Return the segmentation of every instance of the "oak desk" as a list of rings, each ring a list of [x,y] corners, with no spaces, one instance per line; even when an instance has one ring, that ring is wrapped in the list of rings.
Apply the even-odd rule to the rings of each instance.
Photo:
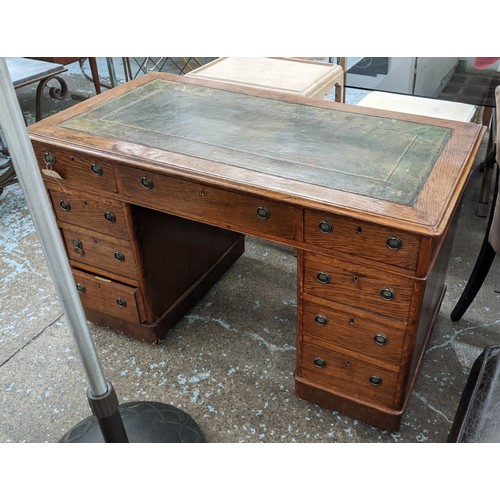
[[[81,103],[30,127],[30,133],[88,319],[149,342],[157,342],[244,251],[245,233],[297,248],[298,313],[295,391],[300,397],[388,429],[399,428],[445,289],[444,282],[452,239],[455,215],[484,131],[479,125],[364,109],[343,104],[282,95],[278,92],[245,89],[188,77],[152,73]]]

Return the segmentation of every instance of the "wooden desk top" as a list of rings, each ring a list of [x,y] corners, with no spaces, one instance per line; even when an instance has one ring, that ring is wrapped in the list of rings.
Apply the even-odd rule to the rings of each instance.
[[[479,125],[374,110],[326,101],[312,101],[307,98],[284,96],[278,92],[231,87],[226,90],[225,84],[159,73],[150,74],[90,99],[29,127],[31,137],[53,144],[67,146],[144,168],[233,190],[265,196],[281,202],[357,216],[368,221],[387,223],[422,234],[439,235],[448,224],[467,180],[484,131]]]

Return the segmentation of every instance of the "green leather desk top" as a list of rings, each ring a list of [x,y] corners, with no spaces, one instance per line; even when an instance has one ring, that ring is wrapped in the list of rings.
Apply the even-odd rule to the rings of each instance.
[[[442,234],[455,210],[468,178],[485,129],[479,125],[397,113],[299,97],[288,97],[276,91],[253,90],[223,83],[153,72],[87,100],[29,127],[32,140],[50,145],[58,145],[144,169],[238,192],[261,196],[311,209],[333,211],[434,236]]]
[[[307,106],[214,89],[159,80],[144,85],[64,122],[64,127],[178,153],[246,169],[407,205],[412,204],[451,135],[449,128]]]

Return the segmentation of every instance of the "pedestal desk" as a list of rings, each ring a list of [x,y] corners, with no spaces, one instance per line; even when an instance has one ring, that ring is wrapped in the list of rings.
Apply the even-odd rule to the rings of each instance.
[[[156,344],[244,251],[244,235],[251,235],[296,248],[298,313],[295,391],[302,398],[387,429],[398,430],[445,290],[444,282],[457,211],[484,129],[479,125],[399,114],[245,88],[154,72],[88,100],[31,126],[30,134],[88,319],[142,340]]]

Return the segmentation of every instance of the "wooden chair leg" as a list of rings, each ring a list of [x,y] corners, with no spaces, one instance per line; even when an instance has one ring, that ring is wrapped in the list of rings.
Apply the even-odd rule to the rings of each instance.
[[[499,173],[497,168],[493,200],[485,236],[476,263],[466,286],[459,300],[451,314],[451,321],[459,321],[474,299],[482,285],[487,275],[496,255],[495,251],[488,240],[490,229],[492,223],[493,215],[498,189]]]

